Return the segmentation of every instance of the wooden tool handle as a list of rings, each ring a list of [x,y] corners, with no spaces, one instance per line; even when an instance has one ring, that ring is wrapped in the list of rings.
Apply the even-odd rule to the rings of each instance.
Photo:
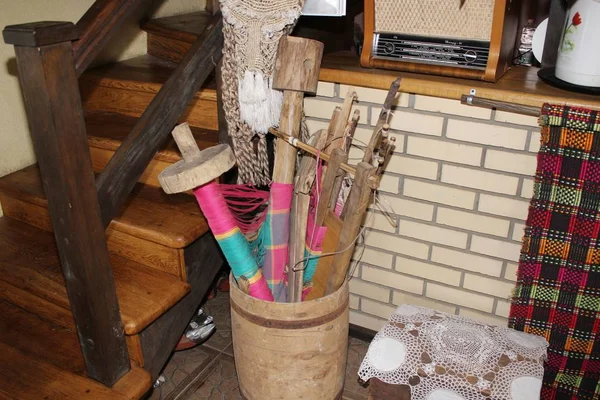
[[[174,128],[172,135],[181,153],[182,157],[186,163],[191,162],[196,159],[200,156],[200,150],[196,142],[188,123],[182,123]]]
[[[291,219],[289,249],[288,280],[288,302],[300,302],[302,299],[303,281],[305,264],[305,242],[307,227],[307,222],[309,210],[310,195],[301,193],[295,193],[291,211]]]
[[[280,119],[280,129],[291,137],[297,138],[299,134],[302,115],[302,109],[303,93],[294,91],[285,91]],[[273,177],[274,182],[290,184],[293,183],[295,170],[297,149],[289,143],[279,138],[276,142],[276,147]]]

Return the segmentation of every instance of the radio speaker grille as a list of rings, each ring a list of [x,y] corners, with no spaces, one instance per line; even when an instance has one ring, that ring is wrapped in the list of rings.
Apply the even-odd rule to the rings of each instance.
[[[489,41],[491,36],[494,6],[494,0],[467,0],[461,9],[459,0],[375,0],[375,32],[390,32],[404,34]]]

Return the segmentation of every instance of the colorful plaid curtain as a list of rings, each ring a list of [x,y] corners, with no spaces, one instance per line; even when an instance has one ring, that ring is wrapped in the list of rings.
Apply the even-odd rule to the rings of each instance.
[[[542,336],[550,343],[541,397],[544,400],[575,400],[600,399],[600,244],[600,119],[597,111],[563,106],[544,105],[540,119],[542,127],[542,143],[538,158],[534,191],[529,210],[517,276],[517,283],[510,314],[510,327]]]

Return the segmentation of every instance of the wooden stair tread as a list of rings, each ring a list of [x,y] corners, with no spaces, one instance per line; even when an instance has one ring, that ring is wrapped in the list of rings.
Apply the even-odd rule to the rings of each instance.
[[[127,137],[138,120],[138,118],[117,113],[111,112],[92,111],[87,113],[85,117],[88,139],[90,146],[109,150],[116,151],[126,137]],[[191,127],[192,131],[200,149],[205,149],[213,146],[218,143],[218,132],[211,130]],[[173,163],[182,159],[173,138],[169,138],[168,142],[155,154],[154,159]]]
[[[73,320],[70,327],[62,326],[51,321],[47,321],[38,316],[4,300],[0,300],[0,338],[0,342],[10,346],[37,359],[41,359],[61,369],[80,376],[85,376],[85,365]]]
[[[135,117],[141,117],[164,84],[169,79],[177,65],[174,63],[148,54],[130,59],[93,68],[83,73],[79,80],[79,85],[84,111],[107,111],[119,113]],[[213,70],[199,90],[195,93],[178,122],[186,121],[192,126],[218,130],[216,82]],[[178,55],[188,51],[180,46],[174,53]],[[186,42],[176,42],[179,44],[183,43],[184,47],[193,46]],[[169,45],[169,39],[161,37],[166,42],[163,47]]]
[[[0,218],[0,279],[57,305],[70,310],[70,306],[56,248],[54,237],[52,234],[10,218]],[[171,275],[142,265],[111,253],[111,262],[125,333],[131,335],[138,333],[186,295],[190,289],[188,284]]]
[[[0,343],[0,351],[4,363],[10,367],[0,368],[0,398],[26,400],[36,400],[40,399],[49,400],[67,399],[122,400],[137,399],[144,395],[151,386],[151,379],[149,373],[132,364],[132,369],[111,388],[105,386],[91,379],[72,373],[24,353],[4,343]]]
[[[0,302],[0,352],[3,362],[9,368],[0,368],[0,398],[39,399],[138,399],[150,388],[151,383],[150,374],[133,364],[132,369],[110,389],[86,377],[85,366],[74,323],[58,324],[23,309],[3,298]],[[0,285],[5,289],[9,286],[2,282]],[[0,293],[6,293],[3,289]]]
[[[173,248],[183,248],[207,232],[209,228],[194,198],[186,194],[172,195],[165,194],[161,189],[137,184],[121,212],[109,225],[109,229],[114,229],[147,240]],[[0,178],[0,193],[43,207],[47,208],[47,203],[38,166],[33,165]]]
[[[143,55],[129,59],[105,65],[90,69],[83,73],[80,79],[80,84],[84,85],[94,84],[107,87],[113,87],[119,89],[127,89],[136,91],[157,93],[163,85],[172,74],[178,64],[149,55]],[[200,90],[196,93],[195,98],[216,101],[216,82],[213,71]],[[86,92],[84,89],[84,98]]]
[[[204,30],[212,18],[212,14],[206,11],[201,11],[184,14],[153,19],[142,25],[142,29],[146,32],[165,36],[190,43],[193,43]]]

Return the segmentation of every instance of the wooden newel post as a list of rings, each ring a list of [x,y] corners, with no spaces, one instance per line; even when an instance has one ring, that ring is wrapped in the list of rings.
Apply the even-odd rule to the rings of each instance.
[[[110,387],[130,370],[130,366],[114,281],[97,196],[73,56],[72,41],[79,37],[74,24],[63,22],[41,22],[7,27],[2,33],[7,44],[14,44],[22,90],[32,139],[41,173],[69,299],[77,328],[88,376]]]
[[[304,93],[316,93],[321,61],[323,53],[323,43],[308,39],[287,36],[280,40],[273,79],[273,89],[284,90],[284,95],[279,127],[280,131],[298,139],[302,115]],[[308,210],[308,196],[295,194],[292,206],[292,220],[290,228],[288,275],[288,287],[292,289],[287,301],[294,302],[300,301],[302,272],[299,277],[295,270],[297,266],[302,267],[299,263],[304,257],[304,236],[306,232],[306,217]],[[278,138],[276,144],[276,156],[273,177],[274,182],[290,184],[294,182],[296,155],[297,151],[295,147],[282,139]]]

